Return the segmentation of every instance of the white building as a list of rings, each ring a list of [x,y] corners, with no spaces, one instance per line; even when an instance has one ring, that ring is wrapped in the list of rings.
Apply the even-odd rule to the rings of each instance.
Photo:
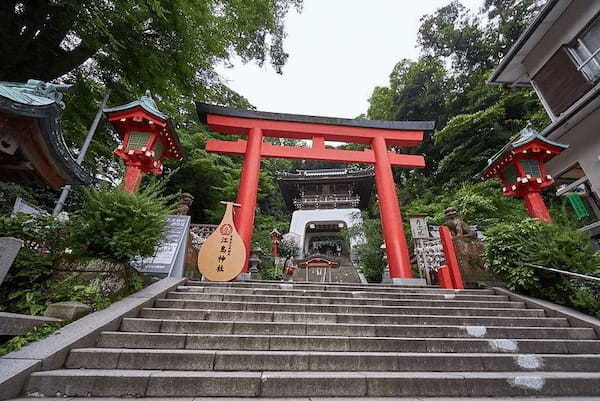
[[[357,255],[353,247],[364,242],[364,236],[360,235],[351,236],[347,241],[341,231],[363,224],[359,209],[367,207],[373,186],[374,173],[371,168],[365,169],[340,169],[300,170],[296,173],[279,173],[277,179],[287,206],[293,212],[289,232],[284,238],[295,241],[300,249],[299,258],[303,258],[313,253],[339,253],[343,256],[349,256],[352,260],[356,260]]]

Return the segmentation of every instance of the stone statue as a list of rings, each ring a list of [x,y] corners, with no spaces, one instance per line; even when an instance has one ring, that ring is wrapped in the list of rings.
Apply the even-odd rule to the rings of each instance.
[[[453,207],[448,207],[450,208],[445,209],[445,213],[446,221],[445,225],[451,230],[452,236],[465,239],[476,239],[477,235],[462,219],[458,214],[457,209]]]
[[[477,288],[481,282],[492,286],[500,284],[485,267],[485,251],[483,242],[477,237],[477,233],[466,224],[459,216],[456,208],[447,208],[445,211],[446,221],[445,225],[450,229],[463,280],[468,288]]]
[[[181,193],[179,201],[175,208],[175,213],[173,214],[180,215],[187,215],[189,214],[189,210],[194,200],[194,198],[191,194],[187,193]]]

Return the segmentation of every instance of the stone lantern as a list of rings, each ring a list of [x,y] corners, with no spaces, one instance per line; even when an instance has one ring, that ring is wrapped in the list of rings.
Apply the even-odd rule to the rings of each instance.
[[[541,190],[554,184],[553,178],[546,171],[544,164],[569,146],[554,142],[542,136],[528,125],[520,133],[518,137],[506,145],[488,161],[488,166],[479,174],[482,179],[498,178],[503,183],[503,195],[523,198],[528,214],[533,218],[551,223],[552,221],[547,208],[541,195]]]
[[[143,174],[161,175],[163,171],[163,160],[168,159],[183,160],[184,154],[178,142],[177,136],[171,120],[168,116],[159,111],[148,90],[145,95],[133,102],[120,106],[109,108],[103,110],[109,122],[113,124],[122,139],[121,143],[113,153],[122,159],[127,167],[123,184],[125,189],[131,193],[138,189]]]

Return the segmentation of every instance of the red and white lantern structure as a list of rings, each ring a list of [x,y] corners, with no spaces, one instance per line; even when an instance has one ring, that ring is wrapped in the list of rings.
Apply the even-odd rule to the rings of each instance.
[[[488,165],[480,175],[482,179],[498,178],[502,181],[504,195],[523,198],[529,215],[533,218],[551,223],[552,221],[547,208],[541,195],[543,189],[554,184],[554,180],[547,172],[544,164],[569,146],[558,143],[544,137],[529,126],[520,132],[519,136],[504,147],[488,161]]]
[[[122,159],[127,167],[123,183],[124,187],[128,192],[132,193],[138,189],[143,174],[161,175],[163,171],[163,160],[168,159],[183,160],[184,153],[179,144],[176,133],[170,118],[159,111],[148,90],[140,99],[125,105],[109,108],[103,110],[108,119],[113,125],[122,139],[121,143],[113,153]]]

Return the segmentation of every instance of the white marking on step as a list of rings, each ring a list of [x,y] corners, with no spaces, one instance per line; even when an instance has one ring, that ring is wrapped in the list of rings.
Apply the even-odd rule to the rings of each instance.
[[[444,299],[454,299],[456,295],[454,294],[444,294]]]
[[[527,389],[540,390],[544,387],[545,383],[545,378],[538,376],[518,376],[509,380],[509,383],[514,387],[518,387]]]
[[[285,289],[293,289],[293,284],[289,284],[283,283],[284,284],[280,284],[280,288]]]
[[[506,339],[495,339],[497,340],[492,340],[491,339],[490,344],[494,349],[506,352],[514,352],[518,351],[518,344],[514,341]]]
[[[522,368],[525,369],[537,369],[541,367],[543,363],[543,360],[539,357],[535,355],[519,355],[516,359],[517,364]]]
[[[468,335],[472,337],[476,337],[481,338],[485,336],[487,332],[487,331],[486,327],[482,326],[465,326]]]

